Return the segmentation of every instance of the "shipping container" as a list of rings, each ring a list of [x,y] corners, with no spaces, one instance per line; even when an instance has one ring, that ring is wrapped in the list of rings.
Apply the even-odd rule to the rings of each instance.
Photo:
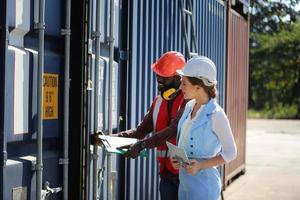
[[[232,106],[241,101],[234,96],[228,96],[228,92],[235,95],[237,85],[230,82],[227,77],[240,81],[240,85],[245,85],[246,75],[237,66],[247,67],[247,63],[240,59],[241,53],[248,54],[248,44],[244,42],[242,46],[236,45],[235,37],[249,37],[243,31],[248,22],[231,13],[229,20],[237,19],[243,22],[227,22],[228,1],[217,0],[192,1],[192,18],[182,13],[182,8],[189,9],[188,0],[178,1],[168,0],[162,1],[158,0],[146,1],[124,0],[101,1],[97,0],[69,1],[45,1],[45,27],[39,18],[44,0],[5,0],[0,2],[0,142],[2,168],[1,172],[0,199],[37,199],[39,180],[38,172],[42,172],[42,194],[49,193],[49,199],[110,199],[159,199],[159,177],[155,149],[148,150],[148,157],[131,160],[115,154],[107,154],[103,148],[92,145],[91,136],[97,131],[102,131],[106,134],[136,127],[147,111],[157,93],[156,77],[151,69],[151,64],[165,52],[172,50],[181,52],[188,59],[191,52],[209,57],[216,63],[218,75],[217,79],[219,92],[218,101],[222,107],[226,107],[234,130],[243,131],[236,120],[235,111]],[[38,142],[42,134],[42,166],[38,165]],[[39,99],[42,93],[42,116],[39,116]],[[47,182],[55,189],[53,195],[47,187]],[[239,31],[227,30],[228,26],[237,27]],[[236,139],[239,148],[243,148],[242,140]],[[237,74],[242,75],[244,79],[236,79]],[[225,175],[225,184],[231,176]],[[244,112],[244,104],[238,108]],[[44,28],[44,39],[40,40]],[[40,123],[42,121],[42,131],[39,131]],[[69,22],[68,17],[72,17],[70,27]],[[188,34],[185,41],[184,30]],[[228,36],[228,43],[230,48],[225,45]],[[42,83],[38,77],[42,74]],[[43,93],[39,89],[43,84]]]
[[[226,112],[228,116],[237,146],[238,154],[237,158],[233,161],[225,165],[224,176],[224,186],[228,185],[234,176],[245,172],[245,164],[246,157],[245,153],[246,147],[246,126],[248,103],[248,82],[249,44],[249,22],[242,15],[231,9],[229,9],[228,32],[228,58],[226,82]]]

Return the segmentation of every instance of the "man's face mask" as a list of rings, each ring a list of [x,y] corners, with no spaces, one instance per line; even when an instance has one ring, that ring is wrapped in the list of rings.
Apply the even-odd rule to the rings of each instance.
[[[174,87],[174,77],[162,77],[157,75],[157,80],[158,86],[157,86],[159,91],[161,92]]]
[[[165,100],[169,100],[175,97],[177,92],[180,85],[180,78],[179,76],[167,77],[162,77],[158,75],[156,76],[158,85],[158,90],[160,91],[161,95]]]

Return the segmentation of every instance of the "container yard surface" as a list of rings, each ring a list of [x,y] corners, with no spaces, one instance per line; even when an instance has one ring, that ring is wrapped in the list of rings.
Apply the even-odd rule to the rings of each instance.
[[[268,199],[277,200],[300,200],[300,120],[261,120],[247,119],[247,134],[246,157],[246,174],[241,176],[230,184],[224,193],[225,200],[264,200]]]

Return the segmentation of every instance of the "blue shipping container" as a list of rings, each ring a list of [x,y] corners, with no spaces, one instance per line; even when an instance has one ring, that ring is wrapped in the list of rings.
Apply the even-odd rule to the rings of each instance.
[[[127,128],[135,127],[143,117],[157,93],[155,76],[151,69],[151,64],[165,52],[172,50],[178,51],[184,54],[185,50],[179,1],[161,1],[157,0],[149,1],[136,1],[129,1],[130,6],[129,17],[129,31],[130,35],[129,39],[128,90],[128,117]],[[226,13],[226,7],[223,1],[213,0],[206,1],[193,1],[193,16],[197,40],[198,40],[196,53],[210,57],[216,63],[218,74],[219,103],[224,106],[225,72]],[[143,158],[127,161],[126,182],[127,187],[125,199],[159,199],[159,178],[155,151],[151,150],[147,159]],[[186,20],[189,36],[191,36],[190,21]],[[184,6],[187,7],[187,2],[184,0]]]

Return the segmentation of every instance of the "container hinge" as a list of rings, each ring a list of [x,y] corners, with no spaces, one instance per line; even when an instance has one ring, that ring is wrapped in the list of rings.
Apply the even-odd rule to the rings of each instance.
[[[61,29],[61,35],[71,35],[71,29]]]
[[[39,30],[44,30],[45,28],[45,23],[43,23],[35,22],[34,25],[34,29]]]
[[[39,171],[43,170],[43,165],[38,165],[34,162],[32,162],[32,170],[35,171]]]
[[[95,31],[92,33],[92,37],[95,38],[100,38],[101,34],[100,31]]]
[[[113,36],[110,36],[106,37],[106,42],[109,44],[113,43],[115,39],[114,38]]]
[[[59,164],[62,165],[70,164],[69,163],[69,159],[67,158],[60,158],[59,160]]]
[[[99,157],[97,153],[92,153],[91,155],[92,159],[96,160],[96,159],[100,158]]]
[[[120,59],[123,60],[127,61],[129,56],[129,51],[124,51],[120,50],[119,52],[120,56]]]
[[[3,159],[1,163],[2,168],[3,167],[6,167],[7,157],[7,152],[5,151],[2,152]]]
[[[49,198],[48,197],[52,194],[57,193],[61,191],[62,191],[62,187],[52,188],[50,188],[50,184],[47,180],[44,184],[44,190],[42,190],[41,199],[41,200],[45,200]]]

